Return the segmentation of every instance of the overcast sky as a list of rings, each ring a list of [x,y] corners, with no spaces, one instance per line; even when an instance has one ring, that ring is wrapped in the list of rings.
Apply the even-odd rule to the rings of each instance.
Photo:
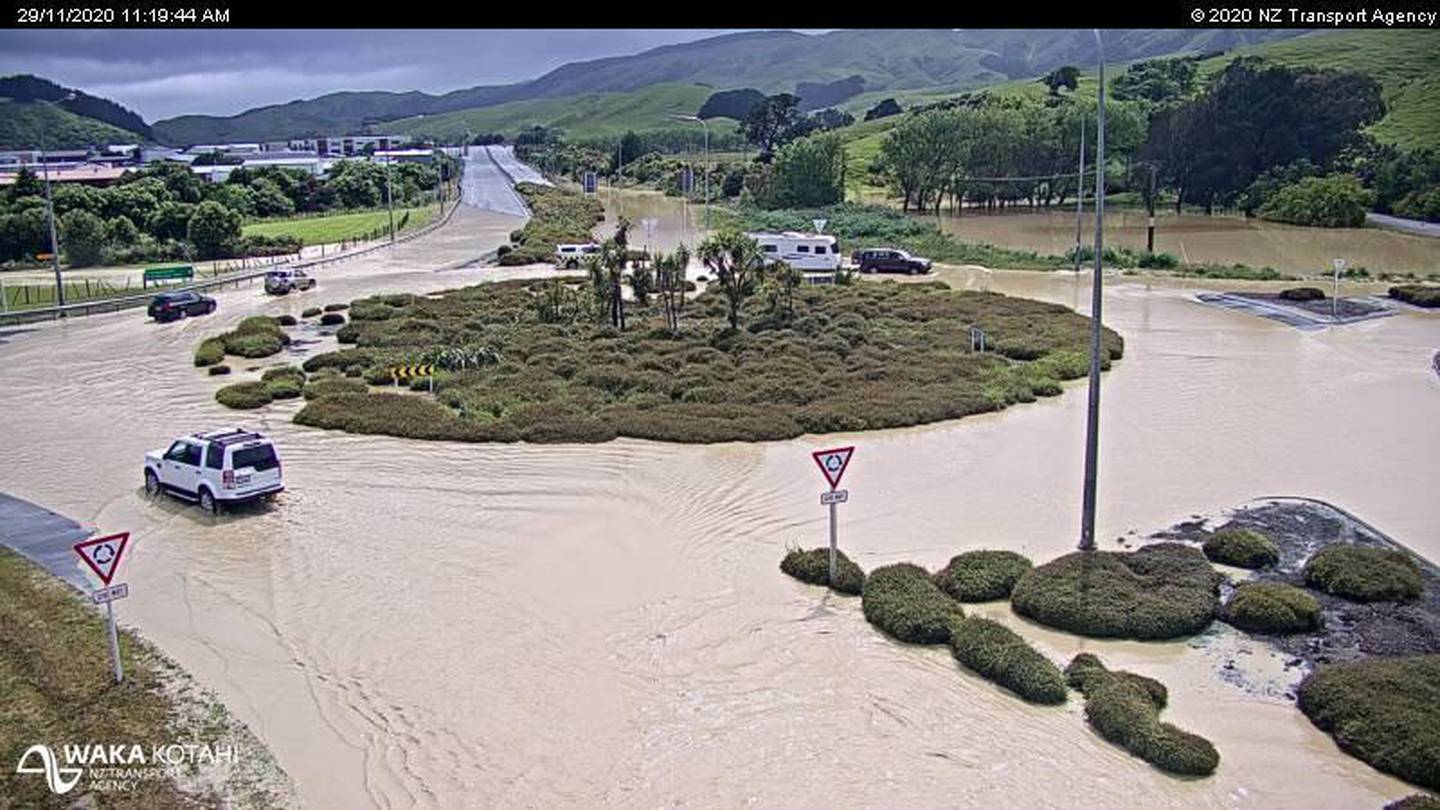
[[[231,115],[246,109],[345,90],[419,90],[434,93],[483,84],[500,84],[533,78],[566,62],[634,53],[657,46],[694,40],[727,32],[723,30],[598,30],[372,31],[346,30],[302,31],[166,31],[132,30],[84,31],[0,30],[0,75],[31,73],[120,103],[139,113],[148,122],[187,113]]]

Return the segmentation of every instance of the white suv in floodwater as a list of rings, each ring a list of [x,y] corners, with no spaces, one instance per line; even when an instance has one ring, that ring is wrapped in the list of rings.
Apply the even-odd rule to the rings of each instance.
[[[272,496],[283,490],[280,458],[273,443],[261,434],[237,428],[194,434],[176,439],[168,449],[146,452],[144,474],[146,492],[153,496],[164,492],[199,503],[204,510],[213,514],[225,506]]]

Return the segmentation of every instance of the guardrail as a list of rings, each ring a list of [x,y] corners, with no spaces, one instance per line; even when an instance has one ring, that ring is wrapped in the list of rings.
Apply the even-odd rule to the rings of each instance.
[[[446,224],[460,204],[458,200],[437,221],[407,235],[398,237],[393,242],[388,241],[307,261],[272,264],[215,277],[201,282],[166,287],[164,292],[203,291],[222,288],[229,284],[252,283],[255,279],[282,268],[302,269],[352,258],[423,236]],[[102,312],[112,312],[128,308],[148,305],[157,293],[150,292],[133,295],[119,296],[51,307],[29,309],[0,313],[0,325],[10,325],[48,320],[73,315],[86,316]]]

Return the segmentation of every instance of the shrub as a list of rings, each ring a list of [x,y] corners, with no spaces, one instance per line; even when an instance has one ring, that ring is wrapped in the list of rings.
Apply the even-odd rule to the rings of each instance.
[[[1431,790],[1440,790],[1440,654],[1413,657],[1368,660],[1324,666],[1307,676],[1298,687],[1298,706],[1316,726],[1332,735],[1341,749],[1381,770]]]
[[[1220,614],[1223,620],[1241,629],[1254,633],[1281,634],[1318,630],[1321,625],[1321,610],[1319,602],[1303,589],[1280,583],[1247,583],[1239,586]]]
[[[962,602],[980,602],[1007,598],[1022,575],[1033,566],[1026,557],[1014,552],[1001,550],[982,550],[963,553],[952,558],[946,567],[934,575],[935,584],[950,596]]]
[[[875,569],[865,580],[862,595],[862,607],[866,620],[898,640],[920,644],[943,644],[950,639],[952,622],[965,617],[960,605],[937,588],[924,568],[908,563],[899,563]]]
[[[1392,298],[1417,306],[1429,308],[1440,307],[1440,286],[1430,286],[1417,284],[1392,286],[1388,291],[1388,295]]]
[[[1019,579],[1011,596],[1015,612],[1047,625],[1086,636],[1146,639],[1165,639],[1198,633],[1212,621],[1218,601],[1219,576],[1198,549],[1175,543],[1159,543],[1128,553],[1095,551],[1071,553],[1033,569]]]
[[[1057,666],[1033,648],[1021,637],[1003,625],[985,618],[972,617],[953,623],[950,645],[955,658],[966,667],[980,675],[1016,693],[1027,701],[1052,705],[1063,704],[1067,698],[1066,682]]]
[[[1209,775],[1219,766],[1219,754],[1208,740],[1159,721],[1159,712],[1165,705],[1163,684],[1130,673],[1108,671],[1094,655],[1081,654],[1072,661],[1066,672],[1069,679],[1085,695],[1085,718],[1101,736],[1164,771],[1184,775]]]
[[[371,385],[390,385],[396,382],[395,378],[387,367],[377,366],[366,368],[362,375],[365,382]]]
[[[332,303],[324,306],[324,312],[341,312],[346,310],[350,307],[348,304],[340,303]]]
[[[1279,549],[1268,537],[1254,530],[1242,528],[1226,528],[1211,534],[1204,542],[1203,550],[1207,558],[1215,562],[1238,567],[1252,569],[1275,565],[1279,560]]]
[[[1324,300],[1326,296],[1322,289],[1314,287],[1298,287],[1294,288],[1287,288],[1278,293],[1278,297],[1282,300],[1301,302]]]
[[[251,359],[267,357],[279,353],[283,348],[285,344],[281,337],[271,333],[253,332],[251,333],[227,333],[223,338],[226,353]]]
[[[320,318],[319,323],[324,326],[343,325],[346,321],[345,316],[337,312],[326,312]]]
[[[320,354],[306,359],[302,365],[303,370],[310,373],[326,368],[338,368],[347,370],[353,366],[367,366],[374,361],[371,352],[361,349],[344,349],[339,351]]]
[[[1430,795],[1417,793],[1385,805],[1384,810],[1440,810],[1440,800]]]
[[[302,318],[311,318],[321,314],[322,310],[317,307],[311,307],[305,309],[302,313]]]
[[[1334,542],[1324,547],[1305,564],[1303,573],[1307,583],[1327,593],[1363,602],[1412,600],[1420,595],[1423,585],[1419,569],[1413,559],[1404,551]]]
[[[807,583],[817,585],[829,585],[829,547],[822,547],[809,550],[793,549],[787,552],[780,565],[781,572]],[[838,592],[851,595],[858,595],[862,593],[865,577],[864,571],[837,548],[836,556],[837,566],[837,579],[832,588]]]
[[[208,373],[212,376],[227,375],[231,373],[231,369],[228,365],[221,364],[217,365],[209,366]]]
[[[261,382],[244,382],[230,385],[219,389],[216,394],[217,401],[229,408],[238,409],[251,409],[258,408],[270,403],[273,398],[267,383]]]
[[[196,348],[194,359],[194,366],[199,367],[210,366],[222,362],[226,353],[225,342],[219,338],[207,338]]]
[[[261,379],[264,383],[283,378],[292,378],[297,379],[302,384],[305,382],[306,374],[301,368],[290,365],[278,366],[267,369],[262,373]]]
[[[303,378],[297,378],[293,376],[278,376],[265,383],[272,399],[292,399],[300,396],[304,385]]]
[[[294,315],[284,314],[276,317],[276,323],[280,326],[284,327],[287,326],[295,326],[298,322]]]
[[[1376,202],[1374,193],[1364,188],[1355,175],[1337,174],[1325,177],[1305,177],[1272,193],[1258,209],[1258,216],[1263,219],[1302,225],[1326,227],[1360,227],[1364,224],[1366,211]]]
[[[362,381],[341,376],[315,378],[304,386],[303,395],[307,400],[340,394],[364,394],[368,392],[368,385]]]

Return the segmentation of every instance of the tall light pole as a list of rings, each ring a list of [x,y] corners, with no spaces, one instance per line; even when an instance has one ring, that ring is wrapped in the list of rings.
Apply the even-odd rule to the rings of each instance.
[[[393,192],[391,176],[392,172],[391,159],[387,156],[385,160],[386,182],[387,207],[389,215],[389,222],[390,240],[393,244],[396,238],[393,205]]]
[[[1084,481],[1082,501],[1082,522],[1079,548],[1084,551],[1094,551],[1098,454],[1098,429],[1101,364],[1103,261],[1103,217],[1105,190],[1105,89],[1103,44],[1099,29],[1094,29],[1098,55],[1098,80],[1097,155],[1095,166],[1095,195],[1096,223],[1094,276],[1092,286],[1090,362],[1086,433]]]
[[[57,234],[49,174],[45,134],[44,116],[40,116],[39,129],[41,147],[40,156],[44,181],[48,225],[51,248],[51,259],[56,285],[56,300],[59,307],[65,306],[64,288],[61,273]],[[66,101],[74,100],[76,96],[72,91],[60,99],[41,103],[48,106],[56,106]]]
[[[700,123],[704,130],[704,149],[705,159],[704,184],[705,206],[705,225],[708,231],[710,227],[710,193],[709,186],[710,164],[710,157],[708,141],[708,122],[696,115],[677,115],[671,116],[676,120],[695,122]]]

